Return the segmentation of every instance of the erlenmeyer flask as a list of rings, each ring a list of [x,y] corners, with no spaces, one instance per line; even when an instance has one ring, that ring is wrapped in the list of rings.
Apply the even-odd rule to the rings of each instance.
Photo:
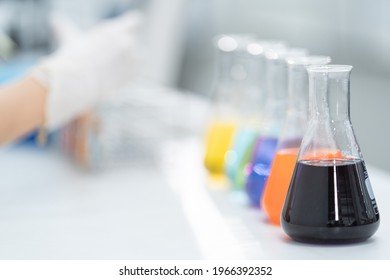
[[[361,152],[354,133],[350,119],[350,74],[352,67],[345,65],[330,65],[316,66],[307,66],[309,75],[310,103],[310,122],[303,139],[294,172],[286,198],[281,217],[281,223],[284,230],[290,237],[298,241],[320,243],[342,243],[364,241],[375,233],[379,225],[379,214],[378,209]]]
[[[302,56],[304,57],[287,58],[288,68],[288,109],[285,121],[278,142],[275,157],[271,168],[270,175],[266,183],[262,200],[262,207],[271,222],[278,225],[280,224],[280,217],[286,195],[297,158],[301,142],[307,127],[308,120],[308,103],[309,99],[308,76],[305,66],[313,64],[326,64],[330,62],[330,57],[326,56]]]
[[[229,178],[233,189],[240,190],[244,189],[245,179],[244,170],[250,159],[255,142],[258,136],[263,112],[265,85],[265,51],[272,49],[285,49],[285,44],[280,41],[256,41],[248,44],[246,58],[244,66],[247,71],[247,77],[240,82],[240,94],[242,97],[242,102],[239,111],[239,121],[236,132],[234,136],[233,144],[230,148],[225,159],[225,171]]]
[[[276,150],[277,140],[280,133],[287,109],[287,67],[286,58],[303,56],[307,54],[307,49],[291,49],[277,50],[273,49],[266,52],[266,100],[264,110],[264,117],[261,126],[259,136],[256,141],[252,156],[250,163],[246,167],[246,177],[245,188],[251,204],[256,207],[260,207],[260,201],[266,181],[269,175],[270,169],[274,156]]]
[[[219,176],[224,174],[225,159],[228,151],[232,144],[234,136],[239,119],[239,114],[241,103],[243,99],[242,92],[243,85],[247,78],[250,71],[247,64],[251,62],[247,49],[248,45],[254,40],[251,35],[240,34],[242,35],[222,35],[217,38],[218,64],[217,74],[211,98],[211,114],[206,137],[206,148],[204,162],[207,169],[211,174]]]

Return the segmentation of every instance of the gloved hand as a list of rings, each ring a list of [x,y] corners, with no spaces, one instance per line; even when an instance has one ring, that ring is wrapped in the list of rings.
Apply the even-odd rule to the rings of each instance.
[[[54,53],[43,59],[32,71],[30,75],[48,89],[45,117],[45,128],[49,130],[57,128],[95,105],[108,95],[117,92],[133,80],[140,73],[141,69],[138,34],[141,16],[138,12],[131,12],[117,18],[102,23],[87,32],[76,34]]]

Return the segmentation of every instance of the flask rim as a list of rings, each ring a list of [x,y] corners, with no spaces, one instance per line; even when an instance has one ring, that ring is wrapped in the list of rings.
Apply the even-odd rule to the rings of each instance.
[[[286,61],[286,59],[290,57],[294,57],[307,56],[309,51],[305,48],[290,48],[286,47],[288,48],[274,49],[270,49],[265,52],[265,55],[268,60],[277,60]]]
[[[221,51],[224,52],[228,53],[236,51],[240,51],[245,50],[247,45],[252,42],[256,40],[255,38],[256,38],[254,34],[250,33],[245,33],[239,34],[241,33],[234,34],[236,33],[232,33],[230,34],[220,34],[214,37],[213,41],[216,48]]]
[[[330,56],[318,55],[307,55],[309,56],[295,57],[289,57],[286,59],[288,64],[291,65],[300,65],[304,66],[313,65],[322,65],[327,64],[331,62],[331,58]]]
[[[272,39],[268,40],[259,40],[255,34],[251,33],[224,33],[216,35],[213,39],[213,43],[217,50],[225,53],[240,52],[255,56],[260,55],[264,55],[268,49],[283,49],[287,48],[285,41]]]
[[[256,56],[257,55],[265,55],[265,54],[268,50],[273,49],[279,50],[288,48],[286,42],[279,40],[256,40],[247,45],[247,52],[252,55]]]
[[[326,65],[307,65],[306,67],[307,71],[312,72],[333,73],[334,72],[348,72],[352,70],[353,66],[349,65],[348,65],[328,64]]]

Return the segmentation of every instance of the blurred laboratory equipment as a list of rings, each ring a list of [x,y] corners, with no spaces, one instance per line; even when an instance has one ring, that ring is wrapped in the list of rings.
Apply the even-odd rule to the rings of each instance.
[[[290,49],[271,49],[266,52],[266,81],[267,85],[266,92],[266,98],[264,110],[264,117],[261,125],[259,137],[256,140],[255,147],[251,156],[251,160],[246,171],[246,177],[245,188],[251,204],[256,207],[260,207],[260,201],[266,181],[269,175],[272,162],[275,154],[278,137],[281,131],[287,108],[288,85],[287,82],[288,75],[286,57],[303,56],[307,54],[307,49],[292,48]]]
[[[1,65],[0,72],[0,83],[6,83],[21,77],[27,72],[28,68],[34,64],[40,56],[48,52],[51,44],[51,34],[49,28],[48,17],[49,19],[50,6],[47,0],[20,0],[16,1],[4,0],[0,2],[0,61]]]
[[[0,12],[1,16],[0,27],[15,43],[15,44],[20,51],[47,50],[50,46],[50,36],[48,20],[49,16],[50,6],[48,0],[20,0],[12,1],[8,0],[0,1]]]
[[[246,47],[246,51],[242,51],[240,64],[245,74],[244,78],[236,81],[238,89],[237,90],[242,98],[239,110],[239,118],[236,132],[235,132],[232,144],[226,155],[225,162],[225,171],[229,178],[233,188],[240,190],[244,188],[245,178],[244,170],[250,159],[257,136],[258,138],[259,129],[261,125],[264,102],[264,96],[266,80],[265,75],[265,52],[271,48],[285,48],[285,44],[280,41],[252,41],[248,40]]]
[[[99,104],[95,109],[74,120],[60,130],[58,142],[62,151],[78,166],[86,170],[103,170],[109,168],[122,166],[128,164],[136,164],[140,165],[153,164],[157,161],[162,147],[165,143],[174,139],[178,140],[196,132],[192,130],[199,130],[194,123],[196,118],[191,109],[196,106],[197,98],[190,94],[174,89],[144,84],[132,87],[108,99],[103,103]]]
[[[324,243],[345,243],[362,241],[372,236],[377,230],[379,226],[379,212],[363,158],[350,119],[350,74],[353,66],[345,65],[327,65],[317,66],[313,65],[307,67],[309,75],[310,101],[310,122],[303,139],[294,172],[282,212],[281,223],[284,230],[294,240],[305,242]]]
[[[308,103],[309,99],[308,78],[308,74],[305,66],[314,64],[319,65],[330,63],[330,57],[326,56],[305,56],[301,57],[287,58],[288,68],[288,109],[281,133],[279,137],[274,160],[271,169],[270,174],[265,186],[262,201],[262,208],[272,223],[280,225],[280,217],[286,195],[294,169],[302,139],[307,127],[308,119]]]
[[[214,175],[224,175],[225,160],[228,151],[232,144],[238,121],[240,108],[244,97],[242,94],[242,83],[248,76],[248,58],[247,45],[254,39],[249,35],[221,35],[216,38],[216,47],[218,54],[218,66],[213,90],[211,98],[211,104],[209,120],[206,136],[206,143],[204,163],[208,171]]]

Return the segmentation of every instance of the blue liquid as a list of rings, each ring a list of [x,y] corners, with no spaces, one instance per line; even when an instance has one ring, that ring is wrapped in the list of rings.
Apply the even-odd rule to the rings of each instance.
[[[260,207],[260,203],[264,188],[267,180],[270,174],[271,166],[276,152],[277,142],[277,138],[271,137],[262,137],[257,140],[251,163],[248,167],[247,174],[247,179],[245,187],[251,204],[256,207]]]
[[[254,129],[248,128],[240,128],[236,134],[234,140],[232,148],[230,149],[225,168],[226,175],[228,176],[234,188],[239,189],[243,189],[245,184],[245,175],[244,170],[250,160],[250,156],[252,155],[255,143],[258,133]]]

